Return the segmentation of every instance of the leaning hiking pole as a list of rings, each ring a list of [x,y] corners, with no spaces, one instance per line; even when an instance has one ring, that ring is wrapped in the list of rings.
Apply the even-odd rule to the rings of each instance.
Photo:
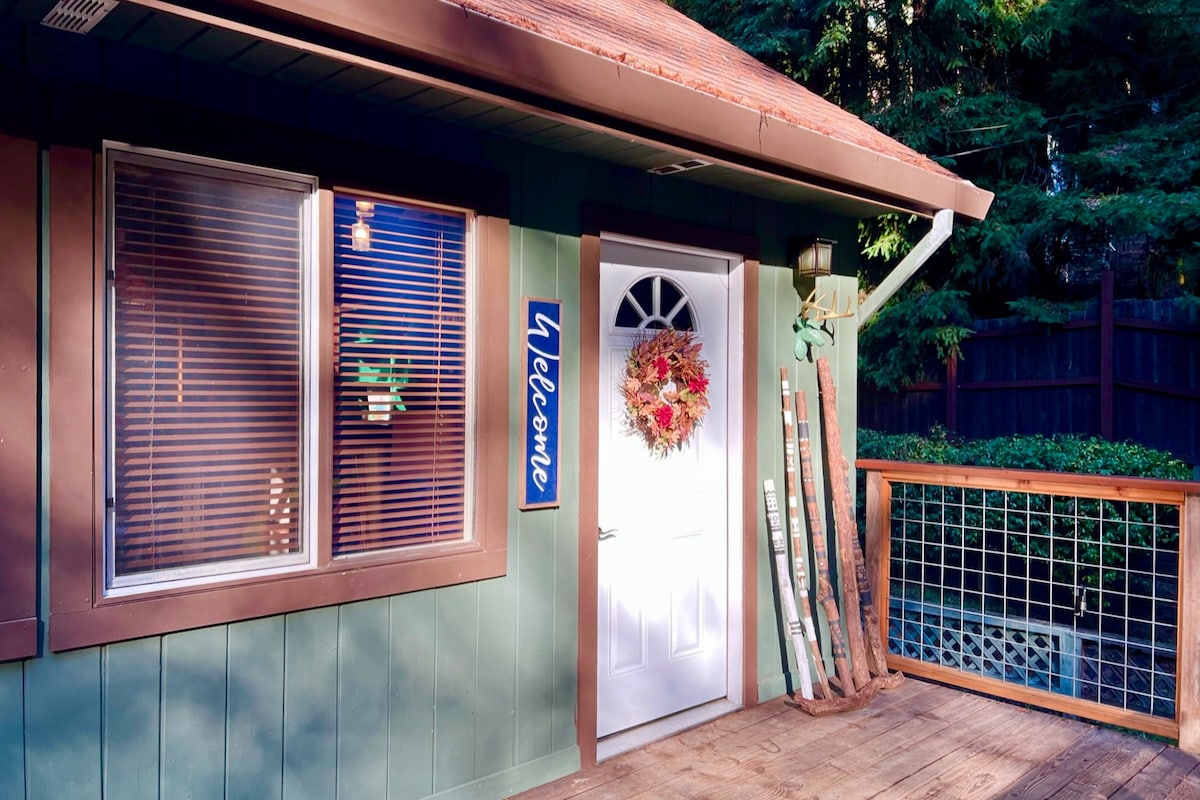
[[[855,563],[852,540],[858,539],[853,507],[849,504],[846,490],[847,482],[847,465],[841,449],[840,429],[837,420],[837,397],[828,360],[824,357],[817,359],[818,380],[822,410],[824,438],[828,461],[827,484],[833,498],[840,569],[843,585],[844,619],[846,626],[853,675],[856,688],[861,689],[870,681],[858,588],[855,579]]]
[[[815,558],[817,587],[816,598],[825,611],[829,627],[834,661],[842,692],[846,696],[854,694],[855,688],[846,653],[846,640],[832,586],[827,543],[822,524],[815,485],[805,391],[799,389],[795,395],[796,415],[801,477],[801,489]]]
[[[808,592],[808,579],[804,561],[807,549],[801,536],[797,489],[794,424],[789,381],[787,367],[780,367],[781,383],[783,431],[785,448],[785,486],[787,494],[788,523],[792,541],[795,587],[795,592],[799,597],[800,610],[805,632],[812,655],[817,677],[822,690],[822,696],[828,698],[832,696],[817,637]]]
[[[858,539],[858,532],[849,490],[848,466],[841,447],[840,427],[837,421],[837,396],[830,365],[825,357],[817,361],[818,381],[821,396],[828,465],[828,485],[832,495],[837,526],[840,560],[845,586],[846,617],[851,636],[851,655],[856,682],[861,677],[866,681],[870,658],[870,671],[879,676],[888,676],[878,617],[874,609],[867,572]],[[856,634],[859,646],[865,646],[869,653],[864,652],[862,660],[854,651]],[[865,638],[861,613],[867,620]]]
[[[783,536],[777,498],[773,480],[767,478],[763,484],[767,522],[775,559],[775,579],[784,615],[780,620],[785,638],[791,638],[801,683],[801,694],[804,699],[813,700],[813,686],[806,648],[788,570],[786,547]]]
[[[872,675],[881,677],[889,675],[886,660],[886,655],[881,637],[879,616],[875,610],[869,577],[862,548],[856,534],[853,544],[856,577],[859,589],[860,603],[867,632],[866,642]],[[847,486],[847,496],[849,491]]]

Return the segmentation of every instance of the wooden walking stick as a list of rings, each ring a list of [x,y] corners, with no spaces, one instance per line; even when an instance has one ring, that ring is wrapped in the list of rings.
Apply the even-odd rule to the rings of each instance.
[[[886,652],[882,641],[880,621],[878,614],[874,607],[873,597],[863,551],[856,532],[853,543],[856,577],[859,589],[860,601],[866,632],[866,643],[871,674],[878,677],[884,677],[889,675],[886,659]],[[847,485],[846,490],[848,495],[849,490]]]
[[[857,582],[855,578],[855,563],[852,540],[858,539],[853,509],[847,498],[847,465],[841,449],[840,429],[837,420],[837,405],[836,392],[827,358],[817,358],[818,379],[823,419],[823,430],[828,462],[827,483],[833,497],[840,569],[843,583],[844,620],[846,625],[853,677],[856,689],[862,689],[870,679]]]
[[[809,700],[813,699],[813,684],[807,654],[788,569],[786,547],[783,536],[776,493],[773,480],[767,478],[763,484],[767,520],[775,562],[775,577],[784,616],[780,620],[785,636],[791,638],[801,682],[801,694],[804,699]]]
[[[854,680],[847,660],[845,635],[831,581],[827,543],[822,524],[815,487],[809,424],[805,392],[800,389],[795,393],[802,494],[815,558],[817,574],[817,600],[824,609],[829,627],[834,661],[843,694],[849,696],[855,693]]]
[[[819,358],[817,362],[818,380],[821,396],[829,473],[828,478],[836,517],[840,559],[843,575],[848,623],[851,635],[851,655],[856,682],[869,671],[881,677],[888,674],[880,633],[878,616],[874,610],[869,581],[858,537],[857,527],[849,490],[848,466],[841,448],[840,429],[837,419],[837,398],[831,370],[827,358]],[[854,653],[856,628],[860,646],[866,645],[861,675],[858,655]],[[864,636],[861,614],[866,618],[866,631]],[[850,575],[854,575],[854,586],[850,584]]]
[[[785,448],[785,486],[787,494],[788,523],[792,539],[795,591],[799,598],[801,616],[823,697],[832,697],[822,655],[816,633],[808,591],[808,580],[805,565],[806,546],[801,535],[796,476],[795,438],[790,388],[787,367],[780,367],[783,428]]]

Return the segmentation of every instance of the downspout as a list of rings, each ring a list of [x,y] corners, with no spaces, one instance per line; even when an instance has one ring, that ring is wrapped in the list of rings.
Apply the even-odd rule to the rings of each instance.
[[[860,329],[920,268],[951,235],[953,228],[953,210],[943,209],[935,213],[931,229],[869,295],[864,300],[859,307],[857,317],[857,324]]]

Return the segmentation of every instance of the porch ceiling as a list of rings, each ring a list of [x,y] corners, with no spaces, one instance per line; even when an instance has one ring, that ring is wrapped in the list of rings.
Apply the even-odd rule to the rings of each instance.
[[[452,75],[369,48],[344,49],[343,42],[325,42],[310,34],[279,32],[283,25],[272,25],[271,29],[153,0],[122,0],[87,36],[170,54],[246,73],[472,128],[490,134],[569,154],[581,155],[643,171],[697,157],[712,162],[709,166],[654,178],[723,188],[779,202],[805,204],[831,214],[860,218],[895,210],[928,213],[890,199],[821,184],[767,164],[692,149],[654,131],[635,131],[600,118],[578,119],[567,109],[543,109],[535,98],[516,99],[501,93],[501,87],[459,85]],[[54,0],[0,0],[0,14],[37,24],[54,5]]]

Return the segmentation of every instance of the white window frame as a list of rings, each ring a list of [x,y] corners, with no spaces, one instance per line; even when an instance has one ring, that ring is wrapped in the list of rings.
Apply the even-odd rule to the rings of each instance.
[[[318,181],[315,176],[257,167],[239,163],[107,141],[103,145],[105,220],[105,268],[109,277],[113,274],[115,231],[113,165],[118,162],[165,167],[215,178],[234,177],[261,185],[297,190],[306,194],[302,204],[301,257],[301,482],[300,499],[302,510],[300,533],[301,547],[298,553],[165,569],[124,576],[115,575],[116,462],[114,389],[116,376],[115,333],[115,283],[107,281],[104,328],[105,367],[103,392],[105,429],[104,596],[117,597],[191,587],[234,578],[263,578],[317,567],[316,527],[318,497],[314,487],[317,470],[318,370],[314,369],[319,331],[317,258],[323,235],[319,221]]]
[[[335,198],[339,194],[368,198],[380,203],[415,206],[442,212],[462,214],[464,218],[465,320],[465,391],[464,494],[462,527],[463,535],[460,541],[399,545],[389,548],[333,556],[333,562],[350,562],[359,559],[376,559],[381,556],[403,554],[429,555],[446,548],[477,541],[475,512],[477,420],[478,416],[476,402],[478,358],[478,305],[482,301],[477,290],[479,256],[477,214],[473,209],[378,193],[337,186],[331,190]],[[331,321],[321,320],[326,325]],[[329,224],[333,224],[332,215]]]

